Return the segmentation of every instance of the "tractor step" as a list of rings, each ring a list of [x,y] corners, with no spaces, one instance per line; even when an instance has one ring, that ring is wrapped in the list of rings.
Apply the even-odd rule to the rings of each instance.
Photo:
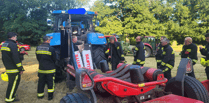
[[[142,103],[162,103],[160,102],[165,103],[204,103],[204,102],[197,100],[193,99],[180,96],[172,94],[171,94],[157,98],[144,102]]]

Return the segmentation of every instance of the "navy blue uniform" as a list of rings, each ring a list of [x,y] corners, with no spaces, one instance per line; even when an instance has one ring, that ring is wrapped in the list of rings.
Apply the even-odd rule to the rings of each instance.
[[[144,42],[137,42],[136,47],[134,49],[134,60],[133,64],[136,65],[138,65],[143,66],[145,63],[145,47],[143,43]]]
[[[201,49],[200,51],[202,55],[206,56],[206,61],[209,60],[209,44],[207,44],[205,48],[206,49]],[[208,81],[209,79],[209,66],[206,66],[205,70],[207,77]]]
[[[197,46],[195,44],[191,43],[190,45],[184,45],[182,49],[181,56],[181,58],[188,58],[192,59],[192,64],[195,65],[198,59],[197,56]],[[189,72],[188,75],[195,78],[194,69],[193,70],[190,74]]]
[[[20,56],[21,58],[20,54],[19,49],[15,41],[9,39],[3,43],[2,47],[1,48],[2,56],[2,60],[4,65],[6,69],[6,73],[8,74],[9,83],[8,86],[5,100],[6,102],[10,102],[14,101],[17,88],[18,88],[20,80],[20,71],[24,71],[21,61]]]
[[[164,73],[164,75],[168,80],[171,79],[171,70],[174,66],[175,61],[175,57],[174,52],[170,45],[165,45],[167,46],[162,46],[164,47],[163,52],[161,56],[162,56],[162,60],[160,68]]]

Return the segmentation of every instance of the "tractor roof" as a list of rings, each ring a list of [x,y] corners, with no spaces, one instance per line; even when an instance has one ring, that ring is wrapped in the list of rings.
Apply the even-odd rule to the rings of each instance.
[[[54,15],[65,14],[71,14],[71,19],[75,21],[78,21],[92,18],[94,15],[97,15],[97,12],[89,11],[87,11],[83,8],[79,8],[77,9],[62,10],[55,10],[51,13]]]

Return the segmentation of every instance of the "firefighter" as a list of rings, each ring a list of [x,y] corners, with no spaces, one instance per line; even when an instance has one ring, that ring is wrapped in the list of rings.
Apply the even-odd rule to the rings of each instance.
[[[55,86],[54,80],[55,78],[55,74],[56,70],[55,65],[56,56],[55,51],[53,47],[50,47],[50,37],[48,36],[44,36],[43,39],[44,43],[43,43],[39,46],[36,48],[36,57],[39,63],[38,78],[39,76],[38,85],[38,91],[37,89],[38,94],[38,98],[41,99],[44,97],[44,89],[46,83],[48,87],[48,100],[52,100],[53,98],[53,94]]]
[[[112,70],[116,70],[117,69],[117,65],[121,62],[125,63],[124,62],[124,59],[125,61],[123,50],[120,43],[119,42],[115,42],[115,38],[116,37],[112,36],[108,39],[110,40],[110,44],[109,42],[106,49],[106,52],[104,52],[108,55],[108,59],[110,59],[112,66]]]
[[[134,60],[133,64],[136,65],[138,65],[143,66],[145,63],[145,48],[143,42],[141,41],[142,39],[142,37],[138,36],[136,38],[136,43],[137,43],[135,48],[133,48],[134,54]]]
[[[163,50],[161,55],[162,57],[162,61],[160,67],[160,68],[164,73],[164,75],[168,80],[171,79],[171,70],[174,66],[175,59],[174,52],[171,46],[169,45],[170,41],[166,38],[165,38],[161,40],[161,44],[164,49]]]
[[[205,70],[208,81],[209,79],[209,34],[208,32],[205,36],[207,43],[206,47],[204,48],[200,47],[200,51],[202,55],[206,56],[207,57],[203,60],[206,61],[202,64],[202,59],[204,58],[201,58],[201,63],[202,65],[206,67]],[[204,64],[206,65],[203,65]]]
[[[186,37],[184,43],[185,41],[184,47],[183,45],[182,52],[179,54],[181,54],[181,58],[188,58],[192,59],[192,64],[195,65],[198,59],[197,56],[197,46],[196,45],[192,43],[192,38],[190,37]],[[188,75],[195,78],[194,70],[193,69],[191,73],[188,73]]]
[[[20,101],[17,99],[16,98],[16,92],[20,82],[21,76],[24,70],[20,59],[20,55],[19,48],[17,46],[16,42],[17,38],[17,34],[13,32],[10,32],[6,35],[8,36],[8,40],[4,43],[3,44],[1,48],[2,56],[2,60],[4,65],[6,69],[6,72],[8,76],[9,81],[8,84],[6,95],[5,101],[8,102]]]
[[[162,46],[160,42],[158,45],[157,52],[157,54],[155,55],[157,63],[157,67],[159,70],[160,64],[161,66],[162,59],[161,55],[164,48]],[[160,41],[165,38],[167,38],[165,36],[161,36]]]

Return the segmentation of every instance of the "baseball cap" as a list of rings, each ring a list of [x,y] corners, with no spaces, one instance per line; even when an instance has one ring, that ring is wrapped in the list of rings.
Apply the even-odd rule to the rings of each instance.
[[[17,35],[15,32],[9,32],[7,35],[8,38],[11,38]]]

